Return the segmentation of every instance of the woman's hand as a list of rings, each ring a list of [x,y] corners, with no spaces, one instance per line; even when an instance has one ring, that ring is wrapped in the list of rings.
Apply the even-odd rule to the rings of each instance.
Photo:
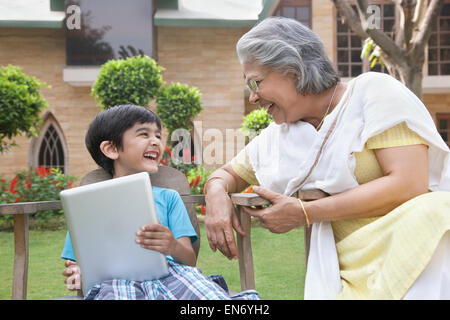
[[[270,191],[270,190],[259,187],[253,187],[253,191],[262,197],[268,200],[272,203],[272,206],[262,209],[252,209],[249,207],[241,207],[245,212],[252,216],[257,217],[260,221],[261,226],[274,233],[285,233],[301,225],[306,225],[306,220],[301,206],[297,198],[290,197]]]
[[[223,190],[219,190],[216,191],[212,190],[208,191],[206,198],[206,215],[205,222],[206,232],[210,247],[214,252],[218,249],[224,255],[229,259],[237,259],[239,255],[234,235],[233,229],[244,237],[245,233],[242,229],[231,200],[227,193]]]
[[[67,287],[70,291],[81,290],[81,272],[79,267],[76,262],[69,260],[65,260],[65,268],[62,273],[66,278],[63,282],[67,284]]]

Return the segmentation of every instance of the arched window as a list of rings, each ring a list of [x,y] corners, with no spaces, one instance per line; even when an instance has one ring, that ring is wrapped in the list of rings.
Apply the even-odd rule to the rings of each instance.
[[[63,133],[58,123],[53,115],[49,112],[44,119],[44,123],[39,136],[33,144],[32,157],[32,166],[36,168],[43,165],[46,168],[59,168],[63,173],[67,173],[67,150]]]

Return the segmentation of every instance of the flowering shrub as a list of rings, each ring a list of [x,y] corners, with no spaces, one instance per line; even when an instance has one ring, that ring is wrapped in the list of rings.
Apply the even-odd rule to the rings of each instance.
[[[191,194],[202,194],[204,185],[206,182],[209,176],[215,169],[206,170],[202,164],[197,167],[190,170],[186,173],[186,176],[190,186]],[[195,207],[197,213],[202,215],[206,214],[206,209],[204,205],[200,204],[196,204]]]
[[[58,169],[47,169],[42,167],[19,172],[9,181],[0,178],[0,204],[11,203],[25,202],[46,201],[59,200],[59,192],[65,189],[71,188],[76,177],[65,175]],[[30,216],[37,228],[45,228],[46,223],[56,217],[60,216],[63,210],[53,210],[51,211],[40,211]],[[0,229],[9,229],[12,225],[13,215],[0,216]]]

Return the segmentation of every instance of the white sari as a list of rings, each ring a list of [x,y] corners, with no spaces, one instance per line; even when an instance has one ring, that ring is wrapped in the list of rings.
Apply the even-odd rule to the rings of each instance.
[[[402,122],[428,142],[429,170],[429,189],[433,191],[450,191],[450,150],[440,136],[428,111],[421,101],[400,82],[385,74],[370,72],[361,75],[349,82],[346,91],[338,104],[326,118],[321,129],[317,132],[313,126],[308,123],[300,121],[296,123],[277,125],[273,123],[247,145],[246,150],[250,163],[261,186],[282,194],[290,196],[298,190],[320,189],[332,195],[354,188],[359,185],[354,175],[355,161],[354,153],[362,151],[368,139]],[[313,223],[305,285],[305,299],[334,299],[342,290],[338,256],[330,222]]]

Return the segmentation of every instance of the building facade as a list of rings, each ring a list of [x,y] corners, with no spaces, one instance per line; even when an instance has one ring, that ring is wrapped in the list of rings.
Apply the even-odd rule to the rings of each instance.
[[[215,163],[204,163],[210,167],[219,167],[237,153],[243,145],[237,142],[236,134],[245,115],[256,107],[249,104],[242,73],[235,49],[235,45],[239,38],[262,18],[272,15],[281,15],[297,19],[319,34],[331,59],[345,81],[369,69],[359,58],[361,50],[361,41],[341,24],[331,0],[287,0],[254,2],[240,7],[239,1],[221,1],[225,7],[217,7],[218,1],[206,1],[224,12],[212,12],[213,8],[202,8],[197,1],[167,0],[153,3],[146,14],[151,21],[146,32],[152,35],[146,54],[152,55],[165,70],[162,76],[165,82],[181,82],[198,88],[202,95],[203,110],[196,119],[204,151],[216,139],[222,139],[222,144],[217,145],[224,149],[220,156],[214,156]],[[0,15],[0,66],[11,64],[21,67],[26,74],[34,76],[52,86],[41,91],[50,106],[42,115],[44,122],[38,137],[30,139],[21,136],[15,139],[19,145],[0,155],[0,176],[10,177],[18,171],[41,165],[59,166],[66,173],[80,177],[96,166],[84,146],[84,138],[89,122],[101,110],[90,92],[99,70],[98,64],[70,58],[70,45],[74,40],[68,35],[66,15],[69,2],[55,0],[35,1],[36,7],[30,6],[29,1],[17,0],[16,5],[23,3],[21,15]],[[447,0],[429,44],[428,55],[424,68],[423,99],[444,139],[448,142],[450,133],[450,3]],[[376,1],[382,8],[384,29],[388,31],[392,23],[391,9],[386,1]],[[133,24],[128,17],[123,17],[126,22]],[[134,37],[131,33],[124,37]],[[38,11],[39,20],[35,17]],[[80,4],[84,1],[72,2]]]

